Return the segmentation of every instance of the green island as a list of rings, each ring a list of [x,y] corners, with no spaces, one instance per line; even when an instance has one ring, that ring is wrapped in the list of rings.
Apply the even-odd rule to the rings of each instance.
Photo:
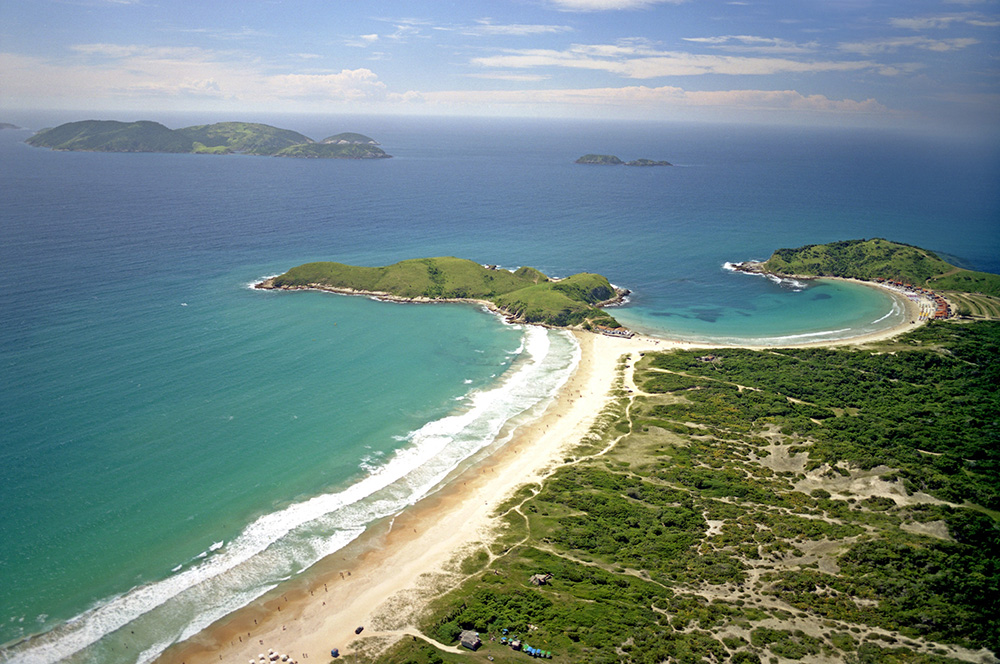
[[[592,154],[587,154],[577,159],[574,163],[581,164],[610,165],[620,165],[644,167],[653,166],[671,166],[672,164],[668,161],[645,159],[647,158],[638,159],[626,162],[614,155]]]
[[[241,154],[286,157],[314,158],[367,159],[389,158],[375,140],[361,134],[351,133],[336,134],[318,142],[297,132],[257,123],[226,122],[175,129],[170,129],[160,123],[149,121],[128,122],[88,120],[68,123],[39,131],[26,141],[29,145],[67,151],[188,153],[205,154]]]
[[[513,321],[565,327],[621,329],[620,323],[599,307],[619,302],[628,292],[614,287],[602,275],[582,273],[559,279],[551,279],[534,268],[522,267],[513,272],[455,257],[438,257],[406,260],[384,267],[361,267],[332,262],[315,262],[302,265],[257,284],[255,288],[288,290],[317,289],[348,294],[357,294],[404,301],[474,301],[486,303]]]
[[[23,128],[13,124],[4,122],[0,122],[0,130],[4,130],[8,129],[13,130],[19,130]]]
[[[778,249],[764,262],[749,261],[736,265],[737,270],[755,273],[772,274],[781,277],[829,277],[850,278],[868,281],[892,281],[935,290],[955,304],[955,313],[961,316],[996,319],[1000,317],[1000,275],[970,270],[954,266],[928,250],[879,238],[809,245],[794,249]]]
[[[623,356],[607,406],[589,432],[542,481],[526,486],[497,509],[503,526],[499,538],[463,554],[415,625],[421,636],[401,640],[376,660],[387,664],[526,661],[530,657],[601,664],[834,662],[912,664],[997,661],[1000,642],[1000,322],[933,321],[897,339],[847,349],[679,350]],[[346,661],[376,661],[363,647]],[[464,635],[474,650],[455,649]]]

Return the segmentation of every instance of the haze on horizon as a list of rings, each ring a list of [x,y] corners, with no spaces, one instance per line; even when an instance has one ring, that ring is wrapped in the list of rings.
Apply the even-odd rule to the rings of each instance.
[[[594,118],[629,120],[752,122],[812,125],[928,127],[943,132],[1000,134],[1000,0],[807,0],[471,0],[458,3],[388,0],[359,3],[323,0],[245,0],[235,4],[189,0],[0,0],[0,118],[35,109],[121,113],[132,119],[156,119],[158,113],[197,112],[216,114],[316,113]]]

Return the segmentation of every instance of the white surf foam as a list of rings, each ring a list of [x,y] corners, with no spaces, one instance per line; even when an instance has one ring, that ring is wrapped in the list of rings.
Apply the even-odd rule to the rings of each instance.
[[[495,386],[468,394],[461,411],[426,424],[408,435],[404,446],[377,465],[370,465],[368,474],[347,487],[299,502],[256,518],[231,542],[215,541],[201,559],[162,580],[137,587],[120,596],[112,597],[54,630],[8,648],[2,658],[11,664],[49,664],[88,649],[101,650],[101,640],[127,626],[130,632],[147,634],[139,662],[150,661],[172,643],[189,637],[220,618],[266,593],[284,578],[291,577],[355,539],[371,521],[391,515],[427,495],[470,456],[510,436],[510,423],[548,404],[579,362],[580,351],[571,334],[532,327],[526,329],[514,363]]]

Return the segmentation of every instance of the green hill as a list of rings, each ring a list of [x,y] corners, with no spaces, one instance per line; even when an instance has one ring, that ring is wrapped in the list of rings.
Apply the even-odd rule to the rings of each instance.
[[[401,298],[456,299],[487,300],[518,321],[563,326],[602,324],[611,327],[620,327],[615,319],[594,305],[613,299],[619,294],[604,276],[593,274],[579,274],[554,282],[534,268],[524,267],[515,272],[486,268],[473,261],[451,257],[406,260],[385,267],[361,267],[332,262],[315,262],[298,266],[279,276],[258,284],[258,288],[273,289],[315,288],[364,292]]]
[[[890,279],[940,290],[949,290],[984,294],[1000,298],[1000,275],[962,269],[951,265],[929,250],[876,238],[869,240],[851,240],[819,245],[809,245],[795,249],[779,249],[760,266],[762,270],[776,275],[819,276],[832,276],[867,280]]]
[[[54,128],[44,129],[27,139],[28,144],[37,147],[46,147],[58,150],[83,151],[184,153],[192,151],[192,141],[159,123],[148,121],[130,122],[89,120],[64,124]]]
[[[577,159],[574,163],[581,164],[612,165],[620,165],[646,167],[655,166],[671,166],[672,164],[667,161],[642,158],[626,162],[614,155],[592,154],[587,154]]]
[[[344,132],[326,138],[321,141],[323,143],[333,144],[340,143],[359,144],[378,145],[379,143],[370,137],[362,134],[351,132]]]
[[[273,156],[284,157],[313,158],[356,159],[377,159],[391,157],[380,148],[370,144],[350,143],[323,143],[296,144],[277,151]]]
[[[29,145],[67,151],[138,152],[221,154],[240,153],[252,155],[316,158],[364,159],[389,157],[374,140],[364,135],[351,133],[339,134],[327,139],[330,143],[319,144],[301,133],[258,123],[228,122],[194,126],[172,130],[159,123],[147,121],[131,122],[89,120],[69,123],[40,131],[26,141]]]
[[[314,142],[300,133],[259,123],[224,122],[215,124],[194,126],[178,129],[177,133],[189,139],[193,144],[197,143],[207,148],[224,148],[229,151],[255,155],[273,155],[285,148],[299,144],[310,144]]]
[[[577,159],[574,163],[581,164],[614,165],[621,165],[625,163],[622,160],[616,156],[612,155],[592,154],[587,154]]]

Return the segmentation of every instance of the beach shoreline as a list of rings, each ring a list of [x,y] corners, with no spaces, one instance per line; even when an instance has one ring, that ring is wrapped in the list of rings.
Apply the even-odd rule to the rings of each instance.
[[[647,338],[627,340],[574,331],[582,352],[575,372],[539,417],[518,427],[507,444],[449,481],[439,490],[391,518],[376,523],[351,544],[314,565],[309,571],[221,620],[190,639],[167,649],[157,660],[166,664],[250,660],[271,649],[302,662],[328,657],[332,647],[349,654],[356,640],[393,639],[417,633],[412,623],[413,610],[435,593],[437,585],[448,586],[459,558],[485,546],[497,533],[493,510],[520,487],[541,478],[561,463],[564,450],[581,440],[608,400],[620,356],[631,352],[692,346]],[[360,635],[354,634],[357,626],[366,627]]]
[[[572,330],[581,349],[576,370],[540,416],[516,428],[508,443],[454,476],[438,490],[394,516],[380,520],[344,548],[318,562],[313,567],[185,641],[171,646],[155,660],[164,664],[196,664],[223,661],[251,661],[271,649],[301,663],[330,658],[331,648],[348,655],[359,647],[379,649],[408,636],[429,639],[414,626],[420,611],[429,601],[463,580],[457,566],[463,557],[487,548],[501,530],[495,509],[521,487],[540,480],[562,464],[566,451],[581,440],[609,400],[621,357],[678,348],[721,348],[720,344],[682,342],[640,335],[628,339]],[[856,345],[889,339],[921,325],[920,306],[895,292],[904,307],[904,321],[889,328],[856,337],[788,344],[783,347],[810,347]],[[853,280],[862,285],[893,292],[873,283]],[[772,349],[783,346],[764,345],[738,347]],[[453,645],[437,644],[455,652]]]

